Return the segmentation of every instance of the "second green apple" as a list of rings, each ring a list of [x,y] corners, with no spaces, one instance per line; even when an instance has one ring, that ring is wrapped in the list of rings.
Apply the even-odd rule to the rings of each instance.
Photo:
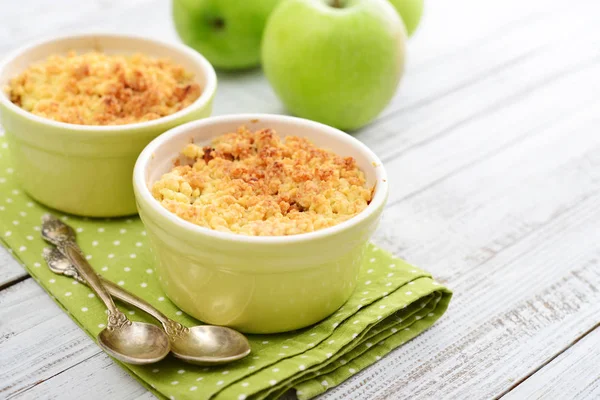
[[[173,0],[172,9],[175,27],[179,35],[184,42],[205,56],[216,68],[228,70],[250,68],[260,65],[260,45],[265,24],[270,13],[280,0]]]
[[[406,35],[404,26],[397,13],[387,0],[284,0],[271,14],[263,35],[262,56],[263,69],[272,86],[289,111],[298,116],[315,120],[346,130],[352,130],[362,127],[374,119],[390,101],[396,90],[404,69]]]
[[[423,0],[389,0],[395,8],[403,21],[407,31],[408,36],[410,36],[414,33],[418,26],[420,22],[422,16],[424,5]]]

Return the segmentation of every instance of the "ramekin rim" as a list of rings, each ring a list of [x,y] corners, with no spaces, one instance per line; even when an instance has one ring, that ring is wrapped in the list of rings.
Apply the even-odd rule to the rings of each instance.
[[[167,124],[182,118],[206,106],[215,95],[217,86],[217,76],[213,66],[205,57],[185,44],[168,42],[134,34],[124,34],[105,32],[91,32],[78,34],[63,34],[28,43],[12,51],[0,60],[0,78],[4,75],[6,66],[17,57],[42,46],[70,39],[101,37],[130,39],[146,41],[154,45],[169,47],[183,54],[200,66],[206,78],[206,83],[200,96],[190,105],[172,114],[153,120],[128,124],[114,125],[85,125],[66,123],[38,116],[12,103],[2,88],[0,88],[0,105],[26,119],[45,125],[60,129],[75,131],[82,131],[93,134],[99,134],[122,133],[123,131],[144,130]]]
[[[173,128],[152,140],[139,155],[134,168],[133,178],[134,190],[137,201],[143,201],[157,213],[171,223],[184,231],[191,232],[221,240],[245,244],[266,245],[296,243],[317,240],[348,230],[357,225],[385,206],[388,194],[388,178],[383,164],[376,154],[362,142],[350,135],[340,130],[318,122],[301,118],[284,115],[260,113],[243,113],[214,116],[186,123]],[[253,236],[227,232],[223,232],[196,225],[179,217],[165,209],[152,195],[145,181],[145,172],[148,163],[157,149],[171,138],[191,132],[205,125],[222,122],[231,122],[231,120],[250,121],[255,119],[260,120],[271,119],[282,120],[292,123],[310,125],[327,131],[342,141],[346,141],[367,155],[368,159],[372,160],[372,165],[375,171],[376,180],[373,198],[367,207],[362,212],[343,222],[336,225],[311,232],[284,236]]]

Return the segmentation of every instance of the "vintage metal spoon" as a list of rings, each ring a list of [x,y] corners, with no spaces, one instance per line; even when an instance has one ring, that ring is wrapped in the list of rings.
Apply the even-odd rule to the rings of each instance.
[[[230,328],[205,325],[188,328],[175,321],[171,320],[150,304],[111,282],[101,278],[104,285],[112,296],[137,307],[151,315],[161,322],[170,340],[172,353],[177,357],[187,362],[199,365],[216,365],[231,362],[247,356],[251,350],[248,340],[240,333]],[[84,284],[85,281],[65,256],[57,249],[45,248],[43,255],[50,269],[55,273],[70,276]]]
[[[125,363],[134,364],[148,364],[157,362],[164,358],[170,351],[170,344],[167,336],[163,330],[156,326],[151,324],[130,321],[115,305],[111,297],[99,277],[88,263],[75,241],[75,233],[72,228],[53,216],[46,214],[42,219],[42,237],[47,241],[57,246],[58,249],[104,303],[108,310],[108,320],[107,327],[98,334],[98,343],[100,347],[113,357]]]

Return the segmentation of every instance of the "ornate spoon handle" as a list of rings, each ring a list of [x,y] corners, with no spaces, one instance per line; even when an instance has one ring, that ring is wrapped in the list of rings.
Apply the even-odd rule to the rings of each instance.
[[[75,231],[68,225],[50,214],[47,214],[42,217],[42,223],[41,236],[47,241],[55,245],[64,256],[79,274],[103,302],[109,311],[107,328],[116,328],[124,325],[130,323],[124,314],[120,312],[99,277],[85,258],[81,250],[77,244]]]
[[[182,333],[187,329],[177,322],[170,319],[149,303],[130,292],[111,282],[103,279],[104,284],[110,293],[112,295],[122,301],[138,308],[152,316],[160,322],[171,339],[172,339]]]
[[[186,332],[187,328],[183,326],[179,323],[170,319],[161,312],[146,301],[106,279],[99,277],[106,290],[114,297],[124,302],[132,305],[140,309],[154,317],[160,322],[171,339],[174,339]],[[67,257],[66,257],[57,249],[45,248],[43,255],[48,265],[53,272],[71,277],[87,285],[86,280],[82,277]]]
[[[108,291],[99,277],[81,253],[78,246],[72,242],[67,241],[59,244],[58,248],[68,259],[75,268],[82,278],[91,288],[105,304],[111,313],[118,313],[118,310]]]

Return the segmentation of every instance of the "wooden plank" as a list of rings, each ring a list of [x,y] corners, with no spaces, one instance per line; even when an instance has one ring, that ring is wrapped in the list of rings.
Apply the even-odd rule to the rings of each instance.
[[[150,391],[146,391],[146,392],[140,395],[133,400],[155,400],[156,398]]]
[[[552,125],[560,122],[582,107],[586,107],[590,102],[597,101],[597,90],[600,86],[589,83],[589,79],[596,74],[600,63],[598,58],[598,62],[546,85],[533,92],[506,105],[482,114],[472,120],[462,122],[454,127],[444,128],[436,128],[427,121],[417,124],[413,133],[397,136],[397,145],[389,145],[389,148],[399,148],[398,152],[384,162],[387,169],[392,172],[390,178],[391,191],[389,201],[392,205],[429,187],[432,183],[441,180],[462,169],[468,168],[511,146],[516,146],[528,136],[538,134]],[[402,151],[403,142],[408,136],[416,138],[422,128],[422,132],[436,132],[437,136],[433,139],[414,144]],[[564,96],[573,96],[573,104],[565,104]],[[574,93],[573,87],[582,88]],[[482,96],[481,102],[488,100]],[[467,103],[464,108],[469,108]]]
[[[68,0],[61,0],[49,2],[44,0],[29,0],[18,2],[4,2],[0,16],[0,53],[5,53],[28,42],[40,40],[50,34],[67,34],[80,30],[91,29],[105,18],[110,19],[116,16],[121,16],[130,11],[142,9],[144,5],[148,4],[148,0],[90,0],[83,2]],[[129,24],[140,26],[143,22],[137,24],[133,23]],[[27,24],[23,23],[26,18]]]
[[[0,245],[0,290],[16,282],[18,282],[28,277],[28,275],[24,268],[13,258],[11,253],[7,249]],[[0,231],[0,236],[2,233]]]
[[[598,327],[568,349],[506,395],[502,400],[542,399],[547,398],[590,399],[600,398],[600,327]]]
[[[125,399],[148,400],[157,399],[154,395],[130,376],[125,370],[118,366],[104,353],[98,353],[80,363],[75,364],[60,373],[39,381],[35,385],[13,395],[9,398],[16,400],[51,398],[61,398],[60,393],[69,393],[68,397],[79,399],[83,398],[92,399],[98,398],[113,399]]]

